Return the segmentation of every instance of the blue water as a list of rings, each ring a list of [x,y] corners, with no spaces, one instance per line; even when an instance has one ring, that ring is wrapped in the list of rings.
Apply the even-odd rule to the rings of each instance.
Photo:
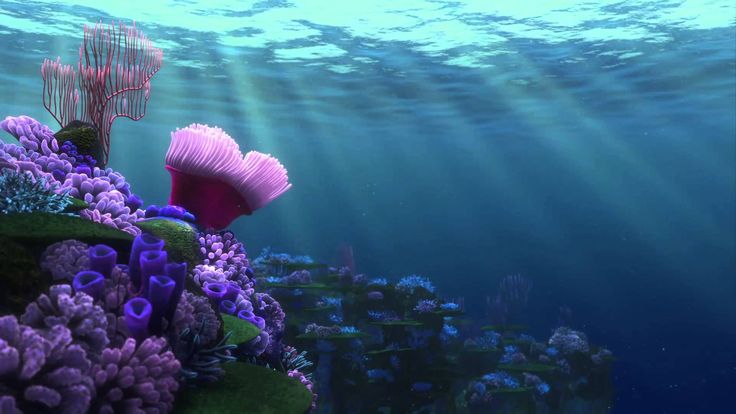
[[[562,304],[573,310],[573,325],[615,352],[616,413],[706,413],[730,411],[736,384],[736,135],[736,7],[729,2],[560,2],[558,6],[523,7],[510,3],[409,1],[401,6],[363,2],[340,5],[325,1],[201,2],[137,2],[101,7],[92,2],[0,1],[0,116],[28,114],[57,129],[41,105],[40,62],[50,56],[75,64],[82,26],[100,20],[133,20],[164,52],[164,66],[154,79],[146,118],[138,122],[115,121],[110,165],[123,173],[147,203],[166,203],[170,179],[162,166],[171,130],[196,122],[219,125],[244,147],[274,154],[288,169],[294,188],[268,207],[236,222],[233,228],[254,256],[264,247],[334,261],[340,243],[352,244],[358,269],[373,276],[400,277],[414,272],[428,276],[450,297],[464,296],[469,309],[482,316],[484,301],[504,274],[521,273],[535,282],[526,319],[540,338],[548,334]]]

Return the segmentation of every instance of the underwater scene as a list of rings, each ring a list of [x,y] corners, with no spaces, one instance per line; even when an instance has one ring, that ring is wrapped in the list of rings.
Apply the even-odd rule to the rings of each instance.
[[[91,1],[0,0],[0,414],[92,413],[273,414],[526,414],[734,413],[736,382],[736,3],[723,0],[600,1],[366,0],[163,0]]]

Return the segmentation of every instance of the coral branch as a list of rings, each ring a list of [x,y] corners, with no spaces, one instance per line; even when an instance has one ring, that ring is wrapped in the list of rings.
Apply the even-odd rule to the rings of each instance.
[[[103,150],[102,166],[106,164],[109,157],[110,132],[113,121],[118,117],[126,117],[133,120],[139,120],[145,115],[147,103],[150,96],[150,79],[160,69],[163,55],[161,50],[153,46],[151,41],[135,27],[127,27],[121,23],[117,26],[98,23],[92,28],[85,26],[83,43],[79,50],[78,77],[79,90],[74,88],[75,72],[70,65],[61,65],[59,58],[55,62],[45,59],[41,71],[44,82],[43,95],[44,105],[62,127],[76,119],[93,124],[98,130],[98,138]],[[80,118],[76,117],[78,103]]]

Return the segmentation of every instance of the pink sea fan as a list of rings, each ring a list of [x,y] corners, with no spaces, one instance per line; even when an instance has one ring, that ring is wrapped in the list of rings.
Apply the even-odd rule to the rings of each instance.
[[[182,206],[194,214],[200,224],[217,229],[225,228],[236,218],[241,215],[248,215],[271,202],[290,188],[286,169],[272,156],[252,151],[243,156],[237,143],[222,129],[200,124],[193,124],[185,128],[172,132],[172,141],[166,156],[166,167],[172,175],[172,190],[169,204]]]

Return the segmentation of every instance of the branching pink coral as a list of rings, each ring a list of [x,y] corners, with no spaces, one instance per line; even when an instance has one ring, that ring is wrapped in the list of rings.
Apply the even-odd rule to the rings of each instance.
[[[243,156],[237,143],[222,129],[199,124],[193,124],[185,128],[172,132],[172,141],[166,156],[166,167],[172,175],[172,190],[169,204],[182,206],[194,213],[198,222],[204,226],[219,229],[227,227],[234,219],[241,215],[248,215],[271,202],[290,188],[286,169],[272,156],[252,151]]]
[[[71,65],[62,65],[59,58],[55,61],[47,59],[42,64],[41,71],[43,82],[43,104],[62,127],[77,119],[93,124],[98,130],[98,138],[103,150],[103,159],[98,161],[104,166],[107,162],[109,155],[111,125],[117,117],[126,117],[133,120],[139,120],[145,115],[146,107],[150,94],[150,80],[161,67],[163,54],[161,50],[154,47],[144,34],[133,27],[122,25],[103,25],[98,23],[92,28],[84,27],[84,40],[79,50],[78,77]],[[75,77],[78,81],[79,89],[74,87]],[[76,115],[79,104],[80,114]]]

